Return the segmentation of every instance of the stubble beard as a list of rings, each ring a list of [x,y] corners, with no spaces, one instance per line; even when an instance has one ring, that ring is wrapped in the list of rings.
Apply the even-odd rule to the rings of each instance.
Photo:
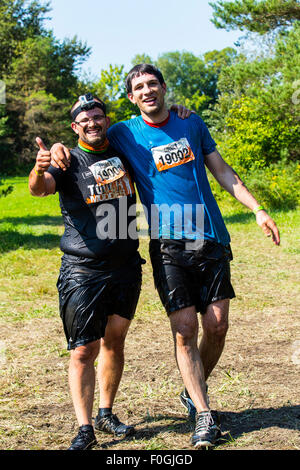
[[[140,108],[141,114],[143,114],[146,119],[146,121],[148,117],[151,120],[155,120],[160,117],[160,115],[164,112],[165,108],[165,104],[164,100],[162,100],[153,108],[155,109],[144,109]]]
[[[83,136],[81,138],[85,143],[91,146],[98,147],[102,145],[105,142],[106,136],[107,135],[102,133],[96,136],[91,136],[85,132]]]

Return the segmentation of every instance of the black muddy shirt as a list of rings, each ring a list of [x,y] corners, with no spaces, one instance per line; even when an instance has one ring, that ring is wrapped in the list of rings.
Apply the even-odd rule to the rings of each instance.
[[[103,270],[116,269],[125,265],[130,261],[139,260],[137,236],[133,236],[136,222],[135,215],[136,193],[129,172],[125,167],[123,157],[109,145],[103,152],[87,152],[78,147],[71,151],[70,167],[66,171],[50,166],[47,171],[53,176],[56,182],[56,189],[59,193],[60,205],[65,227],[65,231],[61,239],[60,247],[64,254],[63,259],[72,263],[94,265]]]

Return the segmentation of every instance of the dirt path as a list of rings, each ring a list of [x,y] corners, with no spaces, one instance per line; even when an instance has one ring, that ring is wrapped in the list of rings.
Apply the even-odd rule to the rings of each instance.
[[[261,242],[259,250],[250,252],[236,237],[237,249],[232,267],[237,296],[232,303],[230,325],[225,349],[221,359],[208,382],[211,407],[219,411],[222,423],[223,441],[216,450],[271,450],[300,449],[300,408],[299,404],[300,374],[299,316],[295,316],[295,272],[298,262],[286,251],[277,252],[269,248],[269,240]],[[72,404],[69,396],[67,378],[68,358],[60,321],[53,306],[54,315],[47,318],[40,317],[17,321],[1,321],[0,366],[1,404],[0,445],[1,450],[14,449],[66,449],[77,430]],[[126,350],[126,366],[114,411],[125,421],[135,425],[137,432],[133,438],[123,441],[97,432],[98,449],[119,450],[162,450],[179,449],[191,450],[190,437],[193,427],[187,419],[179,400],[182,384],[175,362],[169,324],[153,288],[150,266],[146,264],[143,293],[138,311],[128,336]],[[253,237],[250,248],[256,245]],[[274,268],[274,256],[278,262]],[[53,282],[57,276],[53,272]]]

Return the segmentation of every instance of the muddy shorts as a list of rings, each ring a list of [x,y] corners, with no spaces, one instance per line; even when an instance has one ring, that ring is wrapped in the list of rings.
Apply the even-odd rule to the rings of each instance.
[[[191,250],[187,249],[184,240],[150,240],[150,256],[152,264],[155,286],[168,315],[174,311],[194,305],[197,311],[203,314],[206,312],[208,305],[218,300],[236,297],[230,281],[230,263],[232,256],[230,246],[224,246],[220,244],[209,241],[205,241],[200,248]]]
[[[89,266],[72,264],[62,261],[59,277],[57,283],[60,313],[69,350],[99,339],[105,335],[105,329],[109,315],[116,314],[131,321],[134,316],[141,288],[142,276],[141,265],[144,261],[140,259],[117,270],[109,271],[102,271]]]

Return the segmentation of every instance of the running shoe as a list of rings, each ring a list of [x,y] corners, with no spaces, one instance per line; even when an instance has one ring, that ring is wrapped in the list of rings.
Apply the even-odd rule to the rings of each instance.
[[[187,409],[189,416],[192,420],[195,420],[196,412],[196,408],[192,400],[189,395],[188,390],[187,392],[186,388],[181,392],[180,396],[180,400],[183,406]],[[209,406],[209,398],[207,395],[207,403]],[[206,383],[206,392],[207,394],[208,387]]]
[[[195,420],[196,412],[196,408],[186,389],[185,389],[181,392],[180,396],[180,400],[183,406],[187,409],[189,416],[192,420]]]
[[[80,426],[79,431],[77,436],[72,440],[71,445],[68,450],[86,450],[90,449],[97,444],[97,441],[94,432],[93,427],[90,425],[82,425],[84,426]]]
[[[214,446],[221,436],[221,431],[219,426],[213,416],[210,410],[198,413],[196,417],[196,424],[194,433],[191,439],[192,445],[197,448],[205,448]]]
[[[134,427],[125,424],[121,422],[116,415],[111,413],[102,417],[98,414],[95,419],[95,429],[114,435],[118,437],[123,437],[128,436],[134,433]]]

